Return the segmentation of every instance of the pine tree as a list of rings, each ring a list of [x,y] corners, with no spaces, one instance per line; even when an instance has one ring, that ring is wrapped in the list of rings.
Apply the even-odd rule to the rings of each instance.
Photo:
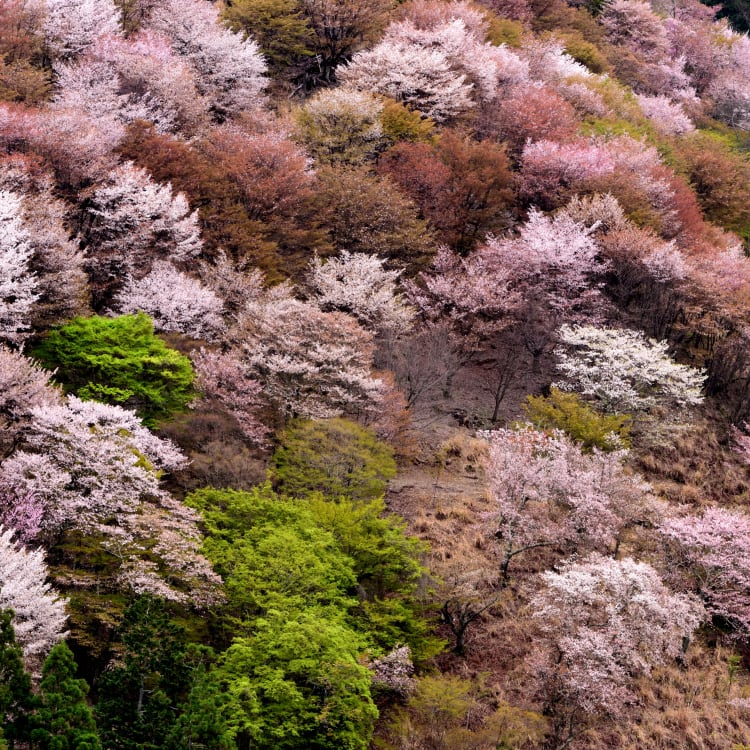
[[[6,747],[8,742],[12,748],[16,740],[27,740],[29,732],[29,716],[34,706],[34,700],[31,691],[31,680],[23,665],[23,651],[16,642],[14,629],[12,623],[13,611],[9,609],[0,610],[0,750]]]
[[[120,632],[125,651],[120,665],[104,673],[98,686],[99,698],[96,709],[98,723],[105,746],[110,750],[161,750],[164,738],[172,733],[178,716],[177,706],[183,703],[189,688],[189,667],[185,659],[185,642],[182,630],[171,623],[162,601],[147,595],[139,597],[125,612]]]
[[[75,678],[76,664],[73,654],[64,641],[53,648],[44,663],[40,688],[40,705],[35,721],[35,727],[32,733],[32,739],[41,750],[102,750],[92,712],[85,699],[89,689],[85,680]]]

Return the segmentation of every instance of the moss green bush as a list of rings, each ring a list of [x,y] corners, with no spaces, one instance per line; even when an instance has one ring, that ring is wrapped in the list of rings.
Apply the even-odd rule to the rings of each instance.
[[[55,370],[55,378],[67,393],[72,393],[83,399],[95,400],[136,410],[147,425],[152,426],[158,421],[186,408],[195,395],[193,387],[194,373],[189,358],[170,348],[154,334],[151,318],[142,313],[111,318],[93,316],[88,318],[78,317],[66,324],[54,328],[31,354],[46,367]]]
[[[345,497],[355,500],[367,500],[382,496],[385,491],[387,481],[396,474],[396,466],[391,448],[370,431],[346,419],[336,418],[327,420],[294,420],[282,433],[279,446],[272,458],[272,476],[280,492],[290,496],[305,496],[317,491],[330,498]]]
[[[560,429],[588,449],[595,448],[606,451],[630,447],[630,429],[632,420],[630,415],[603,415],[584,402],[578,394],[565,392],[553,387],[549,396],[528,396],[523,408],[530,422],[540,429]]]

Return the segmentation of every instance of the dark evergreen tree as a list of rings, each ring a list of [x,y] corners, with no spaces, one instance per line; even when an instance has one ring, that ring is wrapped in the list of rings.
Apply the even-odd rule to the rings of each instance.
[[[120,631],[124,652],[118,665],[104,673],[99,681],[96,717],[103,743],[108,750],[163,750],[165,737],[173,733],[182,705],[186,701],[190,686],[190,665],[186,659],[186,645],[182,629],[171,623],[162,601],[150,596],[142,596],[126,609]]]
[[[13,610],[0,610],[0,750],[5,743],[12,750],[18,741],[23,742],[29,738],[31,715],[34,709],[35,701],[31,691],[31,680],[23,665],[22,650],[16,642],[12,622]]]
[[[165,744],[166,750],[233,750],[235,746],[225,721],[222,709],[226,701],[223,696],[212,667],[213,657],[212,649],[202,646],[190,646],[188,659],[193,665],[191,679],[192,686],[182,712]]]
[[[53,648],[44,663],[40,688],[40,705],[34,722],[35,726],[31,734],[34,746],[42,750],[102,750],[92,712],[86,700],[89,688],[85,680],[75,678],[77,666],[72,652],[65,643],[61,642]]]

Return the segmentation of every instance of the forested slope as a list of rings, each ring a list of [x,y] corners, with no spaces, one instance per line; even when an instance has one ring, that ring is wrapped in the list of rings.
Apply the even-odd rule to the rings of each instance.
[[[0,747],[48,750],[365,750],[732,749],[750,748],[750,42],[745,0],[710,8],[694,0],[475,0],[234,0],[0,0]]]

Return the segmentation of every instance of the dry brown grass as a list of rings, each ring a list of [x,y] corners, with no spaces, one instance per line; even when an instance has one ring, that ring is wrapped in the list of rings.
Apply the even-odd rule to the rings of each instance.
[[[482,467],[484,444],[462,428],[444,435],[426,462],[406,467],[389,487],[388,505],[406,518],[411,532],[431,543],[428,563],[437,581],[437,596],[443,596],[462,575],[473,576],[477,601],[492,601],[492,605],[471,627],[466,640],[466,654],[462,657],[446,652],[435,661],[440,671],[473,680],[482,680],[487,687],[488,710],[497,700],[534,711],[542,711],[532,656],[540,638],[527,601],[537,579],[535,573],[554,564],[560,550],[545,549],[514,560],[510,588],[498,589],[498,561],[490,533],[492,508]],[[750,712],[728,703],[727,698],[750,694],[750,676],[743,672],[729,691],[728,647],[699,642],[691,645],[685,665],[670,664],[637,681],[638,703],[617,720],[604,716],[589,717],[569,750],[727,750],[750,740]],[[668,502],[702,506],[708,503],[739,504],[750,502],[750,473],[732,449],[727,424],[706,408],[689,425],[658,421],[641,425],[631,462]],[[660,537],[654,530],[639,527],[629,530],[620,552],[659,565],[663,558]],[[450,640],[448,629],[440,634]],[[542,741],[537,750],[547,749]]]
[[[631,463],[654,487],[659,494],[671,502],[699,505],[712,501],[727,504],[750,502],[750,472],[732,447],[729,424],[710,404],[699,410],[693,410],[684,417],[690,421],[677,422],[656,418],[639,424],[634,432]]]
[[[688,663],[685,668],[674,665],[655,670],[649,678],[642,678],[638,685],[641,705],[629,721],[616,727],[616,747],[626,750],[727,750],[750,739],[750,711],[733,706],[727,699],[741,696],[747,689],[748,674],[742,675],[730,686],[727,658],[732,652],[724,647],[711,648],[700,644],[693,644],[688,653]],[[593,748],[600,745],[586,745]]]

